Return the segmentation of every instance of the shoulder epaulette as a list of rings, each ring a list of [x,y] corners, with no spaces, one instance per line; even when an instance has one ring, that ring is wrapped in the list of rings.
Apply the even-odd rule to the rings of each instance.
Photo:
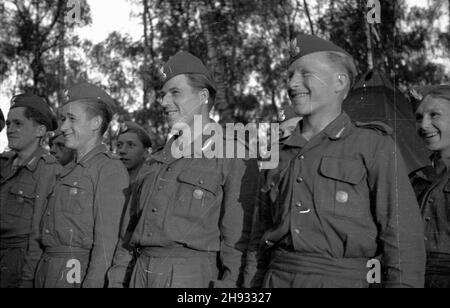
[[[51,164],[58,163],[58,161],[53,155],[49,154],[44,154],[43,156],[42,154],[42,158],[47,164]]]
[[[359,122],[357,121],[354,123],[356,127],[363,128],[365,128],[375,130],[384,134],[385,135],[392,135],[393,133],[393,129],[388,125],[383,122],[379,121],[367,122]]]
[[[417,176],[420,177],[425,177],[427,178],[433,175],[434,174],[434,170],[432,166],[424,166],[414,171],[409,174],[409,178],[412,179]]]

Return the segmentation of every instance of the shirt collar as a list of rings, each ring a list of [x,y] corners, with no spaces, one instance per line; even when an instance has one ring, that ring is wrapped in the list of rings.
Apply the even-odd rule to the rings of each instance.
[[[349,117],[345,112],[343,112],[334,120],[321,132],[325,135],[331,140],[335,141],[345,137],[349,135],[351,131],[352,125],[351,119]],[[302,147],[308,142],[301,134],[301,129],[302,121],[299,121],[296,128],[288,139],[284,141],[284,145],[292,147]]]
[[[81,159],[78,163],[79,164],[83,167],[87,167],[88,165],[88,163],[92,158],[101,153],[106,153],[108,150],[105,144],[104,145],[103,143],[96,146]]]
[[[29,158],[25,160],[25,162],[21,165],[32,171],[34,171],[36,168],[40,158],[44,155],[46,154],[44,149],[42,147],[38,147]]]

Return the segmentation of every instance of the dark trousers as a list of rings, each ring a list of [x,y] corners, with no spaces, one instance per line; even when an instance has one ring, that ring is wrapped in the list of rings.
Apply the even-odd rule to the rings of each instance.
[[[0,288],[17,288],[21,286],[22,280],[22,275],[23,267],[25,262],[26,248],[20,247],[13,248],[4,248],[0,249]]]
[[[209,288],[211,281],[218,279],[219,271],[217,265],[217,253],[200,252],[185,248],[178,249],[169,249],[164,248],[160,249],[144,249],[137,260],[133,272],[130,283],[130,288]]]

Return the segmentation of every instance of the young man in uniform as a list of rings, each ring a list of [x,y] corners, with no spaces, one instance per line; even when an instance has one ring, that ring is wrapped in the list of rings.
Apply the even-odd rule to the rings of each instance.
[[[427,256],[425,279],[425,288],[450,288],[450,282],[450,155],[450,85],[442,85],[438,86],[427,86],[416,89],[418,103],[416,110],[416,125],[418,134],[424,141],[427,148],[432,151],[431,164],[416,171],[411,174],[411,181],[418,199],[425,227],[425,241]]]
[[[0,220],[0,288],[13,287],[32,287],[36,267],[42,252],[38,243],[39,224],[42,213],[61,167],[53,156],[48,155],[40,145],[41,140],[47,132],[56,129],[57,125],[55,116],[46,102],[43,98],[29,94],[24,94],[13,97],[7,120],[7,128],[8,146],[13,151],[0,155],[0,207],[1,211]]]
[[[383,272],[382,283],[388,287],[423,287],[424,263],[425,259],[422,224],[413,191],[409,182],[403,161],[393,141],[391,129],[382,123],[353,123],[342,109],[342,104],[352,85],[356,72],[351,56],[335,44],[310,35],[299,35],[291,44],[291,57],[288,71],[290,99],[297,114],[303,117],[296,129],[281,147],[279,170],[271,183],[267,183],[266,201],[260,200],[253,228],[246,280],[246,286],[283,287],[368,287],[369,260],[381,256]]]
[[[180,288],[233,287],[240,285],[242,277],[242,269],[245,264],[244,258],[249,239],[258,172],[256,159],[205,157],[203,150],[209,147],[208,136],[202,136],[207,123],[212,123],[208,115],[213,105],[216,91],[210,74],[200,59],[186,52],[180,52],[171,58],[164,66],[165,82],[162,90],[163,94],[162,105],[166,112],[173,135],[165,146],[152,155],[153,162],[147,175],[139,186],[134,201],[142,211],[136,226],[127,226],[128,231],[117,247],[113,266],[109,273],[110,286],[119,287],[123,285],[125,273],[131,257],[130,248],[134,248],[140,253],[131,278],[130,287],[139,288],[167,287]],[[180,156],[173,150],[182,144],[185,150],[193,148],[191,155],[184,152]],[[194,122],[195,115],[202,123]],[[192,142],[183,142],[190,137]],[[195,126],[200,127],[200,132],[196,131]],[[186,127],[194,128],[189,132]],[[200,142],[200,148],[195,147]]]

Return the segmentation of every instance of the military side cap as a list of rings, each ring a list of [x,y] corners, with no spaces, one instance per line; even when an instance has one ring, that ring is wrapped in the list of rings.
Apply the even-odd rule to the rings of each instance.
[[[165,82],[178,75],[183,74],[200,74],[206,77],[212,86],[216,89],[212,76],[206,67],[201,60],[188,52],[182,51],[176,54],[169,59],[164,65],[162,70],[163,80]]]
[[[128,121],[121,124],[120,123],[119,131],[117,135],[118,136],[128,132],[131,133],[135,133],[138,137],[144,146],[144,147],[149,148],[152,146],[152,143],[149,135],[145,129],[137,124],[133,122]]]
[[[445,97],[450,100],[450,85],[432,85],[430,86],[422,86],[414,87],[410,90],[410,94],[414,99],[418,101],[422,101],[427,95],[437,95]]]
[[[92,100],[106,105],[109,114],[110,120],[116,111],[116,105],[115,101],[111,98],[109,94],[99,87],[95,85],[88,83],[82,83],[73,86],[67,89],[65,93],[66,97],[64,104],[86,99]]]
[[[341,53],[353,59],[351,55],[342,48],[331,42],[313,35],[304,34],[300,34],[289,43],[289,47],[290,57],[289,64],[291,64],[298,59],[309,54],[320,52],[336,52]]]
[[[52,131],[57,129],[57,124],[56,117],[50,107],[47,103],[43,98],[33,94],[20,94],[15,96],[11,100],[11,109],[20,107],[24,107],[32,109],[37,111],[42,114],[45,118],[45,123],[43,123],[47,128],[47,130]]]

